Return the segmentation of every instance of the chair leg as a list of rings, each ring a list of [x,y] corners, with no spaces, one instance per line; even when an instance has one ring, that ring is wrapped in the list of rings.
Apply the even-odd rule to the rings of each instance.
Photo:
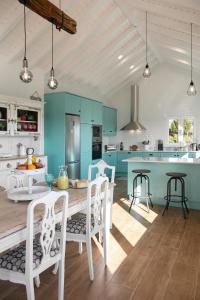
[[[92,248],[91,237],[89,237],[88,239],[87,237],[86,245],[87,249],[88,263],[89,270],[90,280],[93,281],[94,279],[93,261],[92,252]]]
[[[34,278],[34,279],[36,287],[39,288],[40,286],[40,279],[39,275]]]
[[[79,254],[81,255],[83,250],[82,243],[83,242],[79,242]]]
[[[35,300],[34,286],[34,282],[32,277],[30,280],[29,278],[26,282],[26,288],[27,296],[27,300]]]
[[[109,242],[109,233],[104,226],[103,235],[103,242],[104,258],[104,262],[107,267],[108,264],[108,258]]]
[[[59,276],[58,281],[58,300],[64,300],[64,286],[65,270],[65,263],[64,259],[61,259],[59,263],[59,273],[58,278]]]
[[[57,274],[59,266],[59,265],[58,261],[55,265],[53,271],[52,272],[55,276]]]

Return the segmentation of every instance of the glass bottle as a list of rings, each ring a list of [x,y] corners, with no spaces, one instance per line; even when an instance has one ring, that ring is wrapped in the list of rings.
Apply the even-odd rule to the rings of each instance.
[[[69,187],[69,183],[67,171],[67,167],[65,166],[60,166],[59,176],[57,182],[58,188],[62,190],[67,189]]]

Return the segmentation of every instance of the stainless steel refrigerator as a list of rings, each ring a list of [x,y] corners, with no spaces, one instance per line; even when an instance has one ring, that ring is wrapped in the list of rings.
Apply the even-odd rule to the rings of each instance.
[[[76,179],[80,178],[80,117],[76,115],[74,115],[66,114],[65,121],[65,163],[68,168],[68,175],[70,179]]]

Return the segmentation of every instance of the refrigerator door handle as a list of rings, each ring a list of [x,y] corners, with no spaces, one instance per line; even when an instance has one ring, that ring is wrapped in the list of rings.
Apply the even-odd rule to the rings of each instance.
[[[79,163],[79,161],[77,160],[76,161],[72,161],[66,163],[68,164],[70,164]]]

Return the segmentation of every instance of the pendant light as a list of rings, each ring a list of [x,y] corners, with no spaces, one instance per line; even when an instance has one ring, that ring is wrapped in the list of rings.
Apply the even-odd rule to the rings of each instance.
[[[149,67],[147,53],[148,49],[147,38],[147,10],[146,13],[146,65],[143,73],[143,77],[145,78],[149,78],[151,76],[151,72]]]
[[[193,80],[193,62],[192,58],[193,60],[192,53],[192,29],[193,25],[191,22],[191,79],[187,92],[188,96],[195,96],[197,93]]]
[[[25,83],[28,83],[32,81],[33,77],[33,76],[30,70],[28,70],[28,61],[26,57],[26,17],[25,4],[24,6],[24,31],[25,45],[24,52],[23,67],[22,71],[21,71],[19,76],[21,80]]]
[[[54,27],[53,22],[52,20],[52,66],[50,72],[50,77],[48,81],[48,85],[50,89],[56,89],[58,85],[58,82],[55,78],[55,74],[53,66],[53,25]]]

